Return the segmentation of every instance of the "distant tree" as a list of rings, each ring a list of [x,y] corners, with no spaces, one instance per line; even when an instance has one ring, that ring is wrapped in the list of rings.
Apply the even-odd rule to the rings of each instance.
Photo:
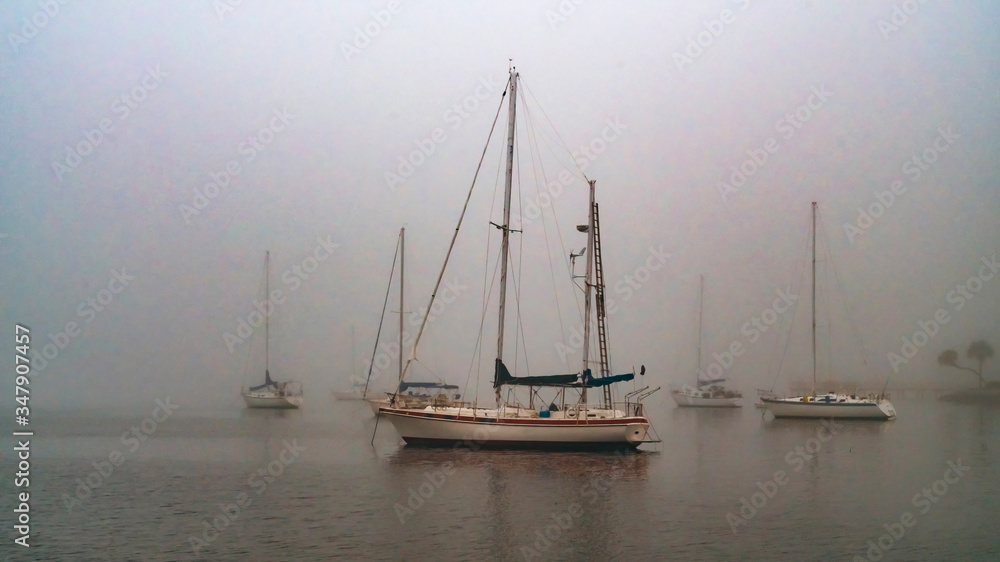
[[[978,377],[980,389],[985,386],[985,380],[983,376],[983,367],[984,363],[994,356],[994,349],[984,340],[975,340],[969,347],[966,354],[968,358],[972,359],[978,362],[979,366],[978,370],[968,367],[961,366],[957,363],[958,353],[954,350],[949,349],[942,352],[939,356],[937,360],[939,364],[974,373]]]
[[[977,340],[971,343],[967,351],[967,357],[976,360],[979,364],[979,369],[978,373],[981,380],[981,385],[983,382],[983,364],[994,356],[994,349],[984,340]]]

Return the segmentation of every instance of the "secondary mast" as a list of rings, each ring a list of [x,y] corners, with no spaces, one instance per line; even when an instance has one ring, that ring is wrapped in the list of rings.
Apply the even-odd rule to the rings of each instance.
[[[812,395],[816,396],[816,224],[817,202],[812,202],[812,296],[812,360],[813,384]]]
[[[399,352],[398,356],[399,362],[399,380],[403,380],[403,287],[403,273],[406,269],[403,265],[403,260],[406,253],[406,227],[399,228]]]
[[[593,268],[595,250],[594,243],[594,232],[595,228],[594,219],[596,180],[589,180],[589,209],[587,231],[588,236],[586,256],[586,273],[584,282],[585,294],[585,304],[582,369],[584,376],[589,368],[589,346],[591,311],[592,302],[591,295]],[[581,395],[582,404],[587,404],[587,387],[584,385]]]
[[[269,374],[269,314],[265,316],[265,369],[266,381],[270,381]],[[266,251],[265,262],[265,299],[270,299],[269,290],[269,251]]]
[[[700,278],[699,301],[698,341],[697,348],[698,355],[697,360],[696,389],[700,386],[700,377],[702,366],[702,348],[703,326],[703,304],[704,282],[704,274],[701,274]]]

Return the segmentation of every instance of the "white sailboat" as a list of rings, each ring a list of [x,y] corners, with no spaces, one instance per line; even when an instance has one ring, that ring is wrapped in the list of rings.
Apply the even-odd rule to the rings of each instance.
[[[678,407],[720,407],[725,408],[742,407],[742,393],[725,388],[721,383],[725,382],[724,378],[708,380],[702,379],[702,339],[704,280],[704,275],[700,276],[699,299],[698,346],[697,345],[698,361],[695,387],[685,385],[671,389],[671,395]]]
[[[444,382],[411,382],[403,381],[398,384],[397,391],[389,396],[380,397],[367,391],[367,383],[358,390],[366,400],[373,413],[377,415],[380,407],[394,405],[401,408],[422,408],[429,405],[442,406],[452,406],[462,397],[454,392],[460,387]],[[399,233],[397,251],[400,266],[399,281],[399,311],[400,316],[398,350],[398,369],[399,380],[402,381],[403,332],[405,261],[405,228],[401,228]],[[377,348],[382,326],[392,278],[395,268],[395,260],[390,275],[390,281],[376,338],[374,353]],[[374,364],[374,358],[369,364],[368,380],[371,380],[371,369]]]
[[[399,393],[390,398],[391,404],[379,408],[380,415],[386,416],[406,443],[411,445],[446,446],[475,442],[482,448],[585,449],[635,448],[644,443],[653,441],[650,436],[651,425],[643,413],[642,399],[658,389],[641,388],[626,395],[624,402],[614,404],[611,384],[634,379],[634,373],[611,376],[607,349],[607,333],[603,273],[600,254],[598,207],[595,201],[595,181],[589,179],[589,223],[576,228],[588,236],[586,281],[584,285],[585,304],[582,370],[574,374],[513,377],[504,363],[504,339],[511,204],[516,106],[519,74],[511,67],[509,82],[507,142],[503,218],[502,224],[494,224],[501,232],[498,336],[493,381],[496,399],[496,407],[479,407],[477,403],[404,409],[396,402]],[[598,327],[600,377],[592,375],[589,351],[592,308],[595,300]],[[526,406],[501,397],[501,391],[509,387],[529,389],[529,400]],[[465,213],[464,208],[427,309],[433,304]],[[534,401],[541,389],[557,389],[550,406],[534,407]],[[416,357],[417,345],[427,321],[425,316],[407,362],[407,370]],[[603,400],[597,405],[588,404],[589,389],[603,389]],[[575,403],[567,403],[567,393],[579,395]],[[407,372],[404,368],[399,382]]]
[[[337,400],[362,400],[366,399],[366,385],[362,383],[352,375],[352,384],[350,390],[333,390],[332,393]],[[355,334],[354,327],[352,324],[351,333],[352,352],[351,371],[353,372],[356,366],[355,349]]]
[[[276,382],[271,379],[269,372],[269,313],[265,317],[265,373],[264,384],[244,387],[241,392],[243,398],[248,408],[266,408],[289,409],[299,408],[302,404],[304,399],[301,384],[293,381]],[[265,295],[269,295],[269,252],[265,254]]]
[[[776,418],[823,418],[856,419],[891,420],[896,418],[894,407],[885,395],[870,394],[865,396],[854,394],[832,392],[817,395],[815,391],[816,381],[816,231],[817,203],[812,201],[812,291],[811,295],[812,313],[812,375],[813,389],[810,395],[783,398],[761,395],[761,401]]]

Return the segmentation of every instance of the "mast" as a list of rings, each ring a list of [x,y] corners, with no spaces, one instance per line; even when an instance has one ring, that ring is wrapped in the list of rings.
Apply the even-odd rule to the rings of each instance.
[[[266,376],[265,381],[269,381],[269,314],[265,316],[265,374]],[[265,260],[265,299],[269,299],[269,251],[266,251]]]
[[[404,262],[405,250],[404,246],[405,242],[405,227],[400,228],[400,256],[399,305],[400,309],[399,324],[399,342],[398,361],[399,379],[402,380],[403,370],[403,329],[404,305]]]
[[[696,383],[696,388],[700,386],[700,377],[702,366],[702,347],[703,325],[703,304],[704,282],[704,274],[701,274],[700,279],[699,302],[698,331],[698,338],[697,351],[698,355],[697,360]]]
[[[812,395],[815,396],[816,380],[816,224],[817,202],[812,202],[812,292],[811,296],[812,304],[812,360],[813,384]]]
[[[500,227],[502,231],[501,256],[501,270],[499,304],[499,323],[497,345],[497,354],[494,378],[494,386],[499,408],[500,402],[500,389],[497,384],[500,374],[500,365],[502,361],[505,323],[505,308],[509,241],[509,227],[511,200],[516,108],[517,84],[518,75],[515,69],[511,67],[510,74],[510,81],[511,85],[509,102],[508,121],[507,158],[506,164],[503,221]]]
[[[591,308],[591,295],[594,253],[594,225],[595,191],[596,180],[589,180],[589,215],[587,231],[588,235],[586,258],[586,274],[584,283],[585,291],[585,304],[583,350],[583,373],[588,369]],[[583,404],[587,404],[587,389],[584,385],[581,396]]]

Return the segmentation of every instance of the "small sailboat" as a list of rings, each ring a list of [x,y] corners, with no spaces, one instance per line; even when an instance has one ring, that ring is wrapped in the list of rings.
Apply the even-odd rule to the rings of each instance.
[[[761,394],[761,401],[776,418],[823,418],[856,419],[891,420],[896,418],[896,413],[892,404],[884,394],[871,394],[865,395],[831,392],[820,394],[815,393],[816,379],[816,232],[816,222],[818,207],[816,202],[812,202],[812,291],[811,295],[812,313],[812,393],[808,395],[783,398]]]
[[[362,400],[366,399],[366,385],[361,383],[359,379],[352,375],[352,384],[350,390],[333,390],[332,393],[337,400]],[[352,353],[351,370],[353,371],[356,365],[355,354],[355,335],[354,326],[352,326],[351,333]]]
[[[742,396],[740,392],[728,389],[720,383],[726,382],[724,378],[719,378],[708,380],[702,378],[702,338],[704,279],[704,275],[700,276],[699,299],[698,347],[697,345],[698,361],[695,388],[688,385],[671,389],[671,395],[678,407],[742,407]]]
[[[265,333],[265,376],[263,384],[245,387],[242,391],[242,396],[248,408],[266,408],[289,409],[299,408],[303,402],[303,394],[301,384],[293,381],[276,382],[271,379],[269,372],[269,320],[270,314],[266,314],[264,323]],[[269,252],[265,253],[265,295],[269,295]]]
[[[393,405],[402,408],[423,408],[430,405],[439,406],[453,406],[462,396],[454,392],[460,387],[443,381],[435,382],[414,382],[402,381],[403,366],[402,362],[404,333],[403,315],[405,311],[404,304],[405,256],[405,228],[400,228],[396,256],[399,260],[399,311],[400,316],[398,350],[398,373],[400,382],[395,393],[387,393],[380,398],[367,390],[367,384],[359,386],[358,392],[367,401],[372,412],[378,415],[380,407]],[[395,269],[395,260],[390,275],[390,281],[376,338],[374,353],[377,348],[380,335],[393,274]],[[368,382],[371,378],[371,369],[375,362],[373,358],[369,365]]]
[[[396,406],[403,408],[423,408],[429,406],[455,406],[461,399],[461,394],[457,393],[459,386],[442,382],[404,382],[399,387],[399,393],[394,396]],[[367,400],[372,411],[378,415],[379,408],[390,405],[390,397],[383,398],[368,398]]]
[[[492,223],[501,231],[497,343],[492,382],[497,405],[482,408],[478,403],[406,409],[398,404],[399,392],[390,397],[390,405],[379,408],[380,415],[387,417],[408,445],[443,446],[476,443],[479,448],[554,449],[633,449],[644,443],[657,441],[650,436],[651,424],[644,414],[642,399],[659,389],[640,388],[625,395],[623,402],[613,402],[613,384],[635,379],[635,373],[611,375],[604,293],[605,289],[600,249],[598,206],[595,200],[595,181],[589,180],[589,223],[576,229],[587,234],[587,268],[583,288],[585,304],[582,368],[578,373],[534,376],[513,376],[504,362],[509,239],[512,229],[510,224],[515,136],[515,122],[519,74],[511,67],[506,92],[508,112],[503,215],[501,224]],[[427,309],[433,305],[464,215],[464,208]],[[590,358],[591,324],[595,303],[599,360]],[[425,316],[400,379],[400,389],[407,369],[416,358],[417,346],[427,321]],[[512,391],[528,389],[528,403],[519,402]],[[555,393],[551,401],[540,397],[543,388]],[[599,404],[591,404],[587,399],[595,393],[602,398]],[[596,376],[591,369],[593,362],[600,370]]]

